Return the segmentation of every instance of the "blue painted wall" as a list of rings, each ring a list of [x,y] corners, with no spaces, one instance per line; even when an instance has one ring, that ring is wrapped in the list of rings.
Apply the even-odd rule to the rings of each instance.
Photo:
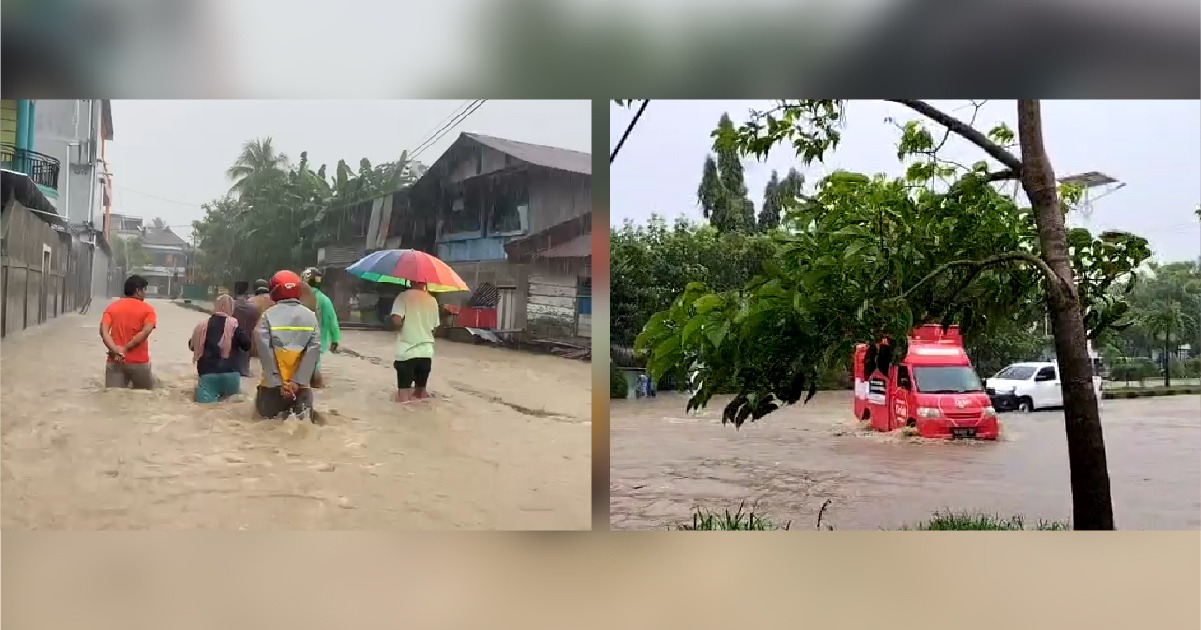
[[[486,237],[467,240],[458,240],[439,242],[437,246],[437,254],[439,258],[446,262],[483,261],[507,260],[504,247],[513,237]]]

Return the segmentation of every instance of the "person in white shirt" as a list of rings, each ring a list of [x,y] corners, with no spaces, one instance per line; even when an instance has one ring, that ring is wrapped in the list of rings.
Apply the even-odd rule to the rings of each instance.
[[[394,300],[390,319],[397,332],[396,352],[394,364],[397,375],[397,386],[396,401],[402,403],[430,398],[427,385],[432,366],[435,345],[434,330],[440,324],[439,307],[437,300],[427,291],[425,283],[414,283],[410,289],[402,291]]]

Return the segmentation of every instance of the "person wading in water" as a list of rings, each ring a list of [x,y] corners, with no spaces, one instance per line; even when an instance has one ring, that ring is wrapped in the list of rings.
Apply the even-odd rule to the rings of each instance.
[[[312,294],[313,302],[312,308],[318,317],[320,326],[320,348],[321,354],[338,351],[340,339],[340,329],[335,309],[331,299],[320,289],[323,279],[323,273],[319,268],[311,267],[303,271],[302,278],[308,286]],[[321,367],[321,358],[319,356],[313,379],[313,387],[318,388],[324,387],[324,379]]]
[[[245,281],[237,281],[234,286],[233,308],[232,314],[238,324],[239,329],[249,338],[251,332],[257,323],[259,312],[256,306],[252,302],[249,293],[249,283]],[[251,356],[250,347],[243,349],[237,346],[234,350],[234,360],[241,377],[251,377],[250,360]]]
[[[293,272],[285,270],[276,273],[269,282],[270,296],[274,303],[260,318],[254,333],[258,345],[262,376],[255,398],[255,409],[263,418],[276,418],[290,414],[315,421],[312,411],[313,396],[310,384],[319,356],[320,329],[316,314],[300,302],[302,279]]]
[[[391,323],[397,331],[396,338],[394,367],[397,377],[396,402],[403,403],[428,399],[427,383],[431,372],[435,346],[434,330],[440,323],[438,301],[428,292],[426,283],[413,283],[412,288],[402,291],[395,299],[391,313]]]
[[[108,354],[105,371],[105,388],[119,388],[154,389],[156,382],[151,369],[148,339],[157,324],[156,312],[153,307],[145,302],[147,280],[137,275],[132,275],[124,282],[124,297],[110,304],[103,312],[99,332]]]
[[[246,330],[250,331],[255,330],[258,322],[264,312],[274,304],[270,296],[269,283],[266,279],[258,279],[255,283],[255,295],[249,299],[250,304],[256,309],[256,314],[253,325]],[[251,332],[252,344],[250,355],[253,358],[259,358],[258,345],[253,332]]]
[[[241,375],[239,371],[239,352],[248,354],[251,344],[248,329],[243,329],[235,317],[235,301],[226,293],[215,298],[212,316],[196,326],[188,345],[193,352],[193,361],[197,368],[198,380],[194,400],[199,403],[214,403],[239,393],[241,386]]]

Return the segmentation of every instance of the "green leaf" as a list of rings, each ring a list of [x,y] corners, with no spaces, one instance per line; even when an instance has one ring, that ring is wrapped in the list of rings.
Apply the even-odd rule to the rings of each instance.
[[[706,333],[711,343],[716,347],[720,347],[728,334],[731,327],[731,322],[727,320],[719,322],[712,326],[706,329]]]
[[[705,314],[709,312],[720,308],[724,305],[724,301],[720,296],[713,294],[709,294],[698,299],[694,302],[694,306],[699,314]]]

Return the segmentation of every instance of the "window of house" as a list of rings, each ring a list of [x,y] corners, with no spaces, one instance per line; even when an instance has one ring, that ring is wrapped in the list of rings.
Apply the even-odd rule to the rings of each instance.
[[[528,209],[529,205],[528,190],[524,183],[500,191],[493,199],[488,228],[490,234],[507,234],[524,232],[528,225]]]
[[[480,210],[481,196],[477,193],[469,192],[453,197],[449,202],[444,216],[442,232],[446,234],[453,234],[476,231],[480,230]]]

